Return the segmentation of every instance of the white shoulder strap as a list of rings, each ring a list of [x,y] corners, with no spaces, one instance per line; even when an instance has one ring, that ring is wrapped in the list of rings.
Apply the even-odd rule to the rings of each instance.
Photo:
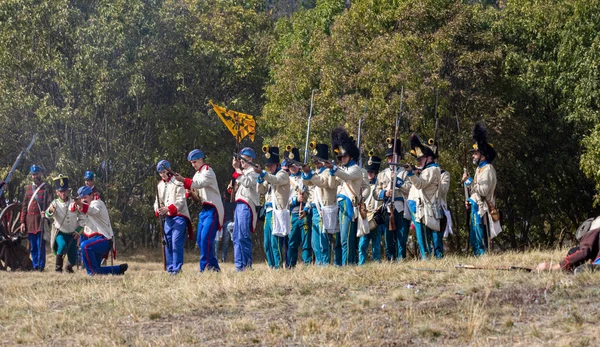
[[[29,210],[30,206],[35,198],[40,189],[47,183],[43,182],[33,193],[32,196],[29,201],[27,210]],[[40,212],[42,212],[41,210],[41,206],[37,206],[40,208]]]

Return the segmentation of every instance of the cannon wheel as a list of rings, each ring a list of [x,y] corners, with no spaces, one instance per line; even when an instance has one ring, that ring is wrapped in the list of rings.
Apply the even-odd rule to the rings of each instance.
[[[21,238],[18,233],[20,212],[21,212],[21,204],[14,203],[9,205],[0,212],[0,270],[23,271],[32,270],[33,266],[29,257],[29,252],[20,242]]]
[[[0,212],[0,226],[1,232],[3,237],[8,239],[16,234],[19,227],[19,221],[21,210],[21,205],[18,203],[14,203],[9,205]]]

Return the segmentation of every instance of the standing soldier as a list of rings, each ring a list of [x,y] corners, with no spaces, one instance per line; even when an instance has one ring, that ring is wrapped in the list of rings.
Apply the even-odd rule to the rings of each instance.
[[[324,163],[329,161],[329,147],[325,144],[320,144],[312,143],[313,153],[313,161],[315,165],[315,171],[311,170],[308,165],[303,166],[303,174],[302,176],[304,184],[308,186],[314,186],[310,207],[312,211],[312,243],[317,265],[329,265],[331,260],[330,250],[335,247],[334,265],[342,266],[342,260],[341,243],[336,242],[339,238],[339,229],[337,195],[338,182],[325,167]]]
[[[338,196],[340,237],[337,242],[341,244],[342,252],[342,265],[358,264],[357,250],[358,246],[357,241],[357,222],[358,208],[361,197],[361,188],[363,181],[362,171],[357,164],[360,151],[347,132],[343,127],[338,127],[333,129],[331,134],[333,150],[342,166],[338,166],[326,161],[325,165],[330,171],[330,175],[335,177],[339,185]]]
[[[51,248],[56,256],[56,260],[55,271],[61,273],[63,270],[64,257],[67,256],[68,263],[65,267],[66,272],[73,273],[73,267],[77,261],[77,239],[84,223],[84,221],[80,214],[76,209],[75,203],[70,200],[69,193],[69,178],[60,174],[54,181],[55,190],[58,198],[52,201],[49,207],[45,212],[46,219],[54,219],[51,238]]]
[[[194,149],[189,153],[187,158],[191,165],[196,171],[192,179],[184,177],[177,173],[173,177],[180,182],[184,182],[184,189],[196,190],[202,204],[202,208],[199,215],[197,234],[197,242],[200,252],[200,272],[207,270],[220,271],[220,269],[214,248],[214,244],[217,231],[222,227],[224,220],[224,208],[221,199],[220,192],[214,171],[204,161],[205,157],[204,153],[198,149]]]
[[[412,183],[408,202],[410,211],[415,228],[416,235],[421,257],[421,259],[426,259],[430,251],[430,244],[432,236],[432,230],[439,231],[439,218],[434,211],[436,203],[436,198],[440,180],[440,172],[439,165],[433,161],[434,153],[430,147],[423,145],[416,134],[412,134],[408,137],[411,148],[411,154],[418,160],[418,170],[422,172],[418,175],[416,175],[411,165],[406,166],[407,175]],[[437,228],[435,225],[437,220]]]
[[[100,193],[95,186],[95,175],[93,171],[85,171],[84,176],[85,185],[91,188],[92,190],[92,196],[94,200],[96,200],[101,199],[101,195]]]
[[[487,132],[484,126],[480,123],[475,123],[473,130],[473,139],[474,141],[472,158],[473,164],[477,166],[476,172],[474,178],[470,178],[466,173],[463,176],[462,180],[469,189],[471,194],[469,199],[466,203],[466,207],[470,210],[470,242],[475,256],[480,256],[484,254],[488,247],[488,240],[496,236],[501,230],[496,207],[495,192],[497,181],[496,172],[491,163],[496,158],[496,152],[492,145],[487,142]]]
[[[452,222],[451,213],[447,204],[447,194],[448,194],[451,177],[449,172],[440,168],[441,175],[440,178],[440,183],[438,193],[438,201],[443,213],[440,226],[440,231],[443,235],[443,239],[446,238],[453,233],[452,228]],[[439,156],[439,145],[436,140],[433,146],[435,156],[434,158],[435,162],[439,164],[438,160]],[[440,241],[439,246],[443,254],[443,245]],[[434,237],[434,250],[436,246],[435,236]],[[433,139],[429,140],[433,143]],[[442,235],[438,236],[442,237]]]
[[[394,180],[394,187],[395,191],[392,193],[392,178],[394,170],[394,159],[399,162],[403,159],[402,154],[402,145],[400,140],[396,139],[396,160],[394,157],[394,144],[392,138],[386,138],[387,145],[386,158],[387,162],[393,164],[381,172],[380,172],[377,178],[377,186],[375,192],[375,198],[380,201],[386,201],[388,216],[393,211],[396,230],[387,230],[389,226],[385,222],[382,228],[385,233],[386,256],[389,261],[400,260],[406,258],[406,246],[409,232],[411,216],[406,203],[411,187],[411,183],[408,177],[407,171],[401,166],[396,166],[396,176]],[[392,202],[392,196],[393,195],[394,201]]]
[[[298,248],[302,245],[302,259],[305,264],[311,263],[312,258],[310,251],[310,235],[305,228],[305,218],[300,218],[300,205],[304,205],[308,198],[308,194],[302,181],[299,163],[299,149],[288,145],[284,153],[284,157],[288,164],[290,175],[290,196],[288,202],[291,214],[291,229],[288,238],[287,264],[291,267],[295,267],[298,259]],[[305,250],[305,245],[309,247]]]
[[[234,249],[234,262],[236,267],[236,271],[242,271],[252,266],[252,248],[251,233],[255,232],[257,217],[256,207],[260,205],[260,198],[257,187],[257,179],[258,175],[250,164],[256,159],[256,154],[251,148],[247,147],[240,151],[240,160],[234,157],[232,164],[235,170],[234,176],[236,183],[237,190],[235,194],[236,205],[233,219],[234,223],[232,238]]]
[[[187,205],[185,188],[182,183],[174,179],[170,163],[164,159],[158,162],[156,169],[161,178],[157,188],[158,195],[155,200],[154,207],[155,215],[164,218],[164,231],[166,271],[170,274],[175,275],[180,272],[184,261],[184,247],[186,232],[193,240],[193,234],[189,211]]]
[[[44,238],[44,233],[50,230],[45,230],[47,226],[42,217],[42,212],[48,208],[53,198],[51,187],[42,181],[42,169],[36,165],[30,166],[30,173],[34,184],[25,187],[25,194],[22,203],[23,203],[20,216],[21,228],[21,232],[27,232],[30,246],[30,252],[34,270],[40,271],[44,271],[46,258],[46,244]]]
[[[102,200],[93,200],[92,189],[87,186],[83,186],[78,189],[79,199],[76,200],[77,210],[86,215],[84,233],[86,240],[81,243],[81,247],[83,255],[83,262],[88,275],[107,274],[119,275],[124,274],[128,268],[128,264],[124,264],[113,266],[101,266],[102,258],[108,254],[111,249],[114,249],[114,234],[106,206]]]
[[[266,157],[265,164],[266,172],[261,166],[255,167],[255,172],[259,174],[257,180],[259,193],[265,195],[265,206],[264,247],[265,253],[269,267],[274,268],[279,268],[284,266],[283,258],[286,254],[285,247],[285,243],[286,237],[289,233],[290,223],[290,216],[288,207],[288,203],[290,194],[290,182],[289,175],[279,165],[279,147],[262,146]]]
[[[440,180],[437,193],[434,199],[436,201],[433,207],[438,209],[440,224],[439,231],[432,230],[432,240],[431,238],[433,252],[436,258],[441,259],[444,255],[443,240],[446,230],[449,225],[446,215],[447,211],[446,199],[450,181],[450,175],[447,171],[440,169]],[[434,161],[439,167],[438,158],[438,144],[434,139],[430,139],[429,142],[430,147],[434,153]]]
[[[381,262],[381,239],[380,226],[377,222],[376,218],[376,214],[380,213],[382,207],[382,203],[374,198],[378,175],[381,163],[381,158],[370,153],[369,160],[366,165],[367,175],[369,182],[368,195],[366,199],[367,215],[370,230],[369,234],[364,235],[360,238],[359,245],[359,265],[365,264],[366,260],[367,250],[370,242],[372,242],[372,257],[374,261]]]

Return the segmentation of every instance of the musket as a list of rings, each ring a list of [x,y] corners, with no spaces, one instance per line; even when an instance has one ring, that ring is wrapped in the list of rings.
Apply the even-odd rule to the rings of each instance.
[[[466,214],[465,222],[465,226],[467,234],[468,236],[470,229],[470,212],[468,208],[465,208]],[[463,184],[465,199],[465,203],[469,201],[469,196],[468,187],[461,181],[462,186]],[[455,113],[458,134],[460,139],[462,137],[458,115],[459,114]],[[466,165],[466,150],[463,154],[463,173],[467,174],[468,176],[468,173]],[[467,250],[470,244],[469,240],[467,238]]]
[[[533,268],[531,268],[516,266],[508,265],[510,266],[478,266],[472,265],[458,264],[454,266],[457,269],[463,269],[484,270],[493,270],[514,271],[520,271],[531,272]]]
[[[242,156],[237,153],[234,152],[233,155],[237,160],[246,162],[249,165],[255,168],[259,167],[258,166],[258,164],[245,160]]]
[[[359,166],[361,169],[363,165],[362,161],[361,142],[361,135],[362,125],[366,117],[366,113],[367,107],[365,102],[363,116],[359,121],[358,130],[357,142],[357,146],[359,150]]]
[[[436,89],[435,112],[434,110],[435,127],[433,141],[434,143],[431,145],[437,146],[437,141],[438,121],[438,113],[437,115],[438,109],[438,103],[439,89]]]
[[[304,162],[305,166],[307,164],[308,152],[310,130],[310,128],[313,110],[314,100],[314,93],[319,89],[313,89],[311,93],[311,101],[309,113],[307,129],[306,136],[305,149],[304,158]]]
[[[394,165],[391,171],[390,187],[391,191],[390,213],[388,229],[389,231],[396,230],[395,218],[394,215],[395,209],[394,205],[395,197],[395,185],[397,177],[397,165]],[[396,149],[399,127],[399,121],[402,114],[403,100],[403,85],[401,88],[400,105],[400,109],[396,118],[395,125],[394,139],[393,148],[393,162],[398,162],[397,152],[396,154],[397,147]]]
[[[157,221],[159,225],[160,234],[162,249],[162,254],[163,268],[166,272],[167,269],[166,264],[166,249],[165,251],[166,243],[164,237],[163,223],[160,214],[157,217]],[[157,181],[155,185],[155,191],[158,208],[159,210],[163,206],[159,197],[158,186],[159,181]],[[171,169],[166,169],[169,170]]]
[[[0,197],[3,195],[4,191],[12,177],[13,174],[16,170],[21,160],[27,155],[34,143],[37,138],[37,134],[35,134],[27,147],[24,151],[21,151],[8,174],[4,180],[5,184],[0,189]]]

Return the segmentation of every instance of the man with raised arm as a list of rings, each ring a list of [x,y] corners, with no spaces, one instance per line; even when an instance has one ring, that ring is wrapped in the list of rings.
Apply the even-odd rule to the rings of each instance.
[[[197,243],[200,250],[200,273],[206,270],[221,271],[214,250],[214,244],[217,231],[222,227],[224,220],[224,208],[221,199],[220,192],[214,171],[204,161],[205,157],[204,153],[198,149],[194,149],[189,153],[187,158],[191,165],[196,171],[195,175],[191,178],[185,178],[176,172],[174,177],[178,182],[183,182],[185,189],[195,190],[202,204],[202,210],[200,210],[197,231]]]
[[[260,198],[257,187],[257,179],[258,175],[250,164],[257,158],[254,149],[247,147],[241,150],[239,154],[239,158],[233,157],[232,165],[235,170],[234,177],[236,182],[235,191],[235,201],[234,224],[232,238],[234,250],[234,260],[236,271],[242,271],[252,266],[252,250],[251,233],[255,232],[257,220],[257,214],[256,207],[260,205]],[[224,230],[224,233],[228,231]]]

